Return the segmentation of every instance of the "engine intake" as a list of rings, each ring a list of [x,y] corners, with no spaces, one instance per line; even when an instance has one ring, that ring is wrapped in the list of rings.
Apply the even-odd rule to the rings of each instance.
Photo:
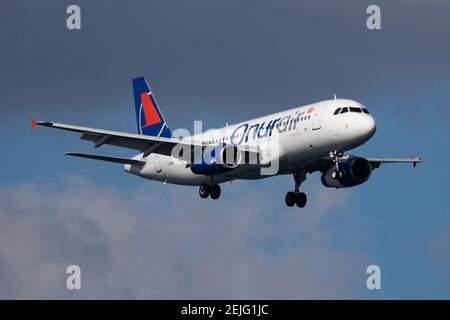
[[[204,174],[208,175],[222,173],[235,168],[241,163],[242,157],[240,150],[234,145],[218,145],[214,146],[206,146],[203,151],[202,158],[200,163],[196,163],[194,162],[191,166],[191,171],[196,174]]]
[[[372,168],[369,161],[367,159],[358,157],[350,157],[346,159],[339,162],[339,169],[342,174],[340,178],[334,179],[332,177],[332,173],[336,170],[334,165],[323,173],[321,177],[322,184],[327,187],[341,188],[345,188],[355,186],[363,183],[369,179],[371,174]]]

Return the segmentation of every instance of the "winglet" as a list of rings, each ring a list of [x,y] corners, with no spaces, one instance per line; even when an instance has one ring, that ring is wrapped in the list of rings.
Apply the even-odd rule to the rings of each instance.
[[[418,165],[416,164],[422,161],[417,157],[418,156],[413,155],[414,156],[411,156],[412,161],[413,159],[413,168],[414,168]]]
[[[32,118],[30,118],[31,124],[31,128],[34,129],[36,128],[38,121],[36,119]]]

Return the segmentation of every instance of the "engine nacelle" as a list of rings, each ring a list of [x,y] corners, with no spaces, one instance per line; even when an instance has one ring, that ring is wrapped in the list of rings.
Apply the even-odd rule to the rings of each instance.
[[[367,159],[358,157],[350,157],[347,159],[339,161],[339,170],[342,174],[342,176],[336,179],[332,179],[332,174],[335,169],[335,165],[322,174],[321,179],[323,185],[327,187],[341,188],[345,188],[355,186],[363,183],[368,180],[371,174],[372,169],[370,163]]]
[[[191,166],[191,171],[196,174],[202,174],[209,175],[222,173],[231,170],[235,168],[240,164],[242,160],[242,156],[240,150],[234,145],[218,145],[214,146],[207,146],[204,148],[202,158],[200,163],[196,163],[194,162]]]

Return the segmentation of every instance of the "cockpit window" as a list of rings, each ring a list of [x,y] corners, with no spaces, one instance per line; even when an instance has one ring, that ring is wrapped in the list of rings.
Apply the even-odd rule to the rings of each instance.
[[[341,109],[342,108],[339,108],[335,110],[334,115],[340,114],[339,113]]]
[[[348,112],[348,108],[346,107],[342,108],[342,109],[340,113],[341,114]]]
[[[370,114],[368,110],[366,108],[362,108],[362,111],[367,114]]]
[[[354,112],[361,113],[362,112],[360,108],[356,107],[350,107],[349,110],[350,108],[350,112]]]

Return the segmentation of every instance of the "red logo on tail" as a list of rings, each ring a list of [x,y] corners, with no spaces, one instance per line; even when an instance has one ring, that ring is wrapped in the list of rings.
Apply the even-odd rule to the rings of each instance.
[[[142,103],[143,113],[144,111],[145,124],[140,127],[144,128],[161,122],[161,120],[156,109],[154,104],[153,104],[152,100],[147,92],[142,92],[140,96]]]

